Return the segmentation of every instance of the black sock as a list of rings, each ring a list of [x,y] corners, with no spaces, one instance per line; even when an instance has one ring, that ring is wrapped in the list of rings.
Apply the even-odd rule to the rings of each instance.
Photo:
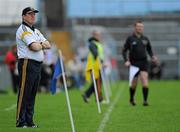
[[[131,87],[130,88],[129,90],[130,94],[130,101],[134,101],[134,97],[136,89]]]
[[[143,94],[144,102],[147,102],[148,95],[149,89],[147,87],[143,87],[142,91],[143,89]]]

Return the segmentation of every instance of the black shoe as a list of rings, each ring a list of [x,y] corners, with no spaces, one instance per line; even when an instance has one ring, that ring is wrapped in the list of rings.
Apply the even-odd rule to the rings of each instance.
[[[99,98],[99,102],[102,102],[103,100],[103,98]]]
[[[89,102],[88,97],[84,94],[83,93],[82,97],[85,103],[88,103]]]
[[[130,104],[133,106],[137,105],[136,104],[134,100],[130,100]]]
[[[38,125],[37,125],[33,123],[34,124],[28,124],[27,127],[30,128],[38,128]]]
[[[27,128],[27,126],[25,125],[16,125],[17,128]]]
[[[148,102],[145,101],[143,104],[143,106],[149,106]]]

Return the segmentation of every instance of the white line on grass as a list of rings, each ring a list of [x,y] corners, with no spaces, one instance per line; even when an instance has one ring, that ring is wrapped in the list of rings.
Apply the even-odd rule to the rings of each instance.
[[[12,104],[11,106],[4,109],[4,111],[10,111],[14,109],[15,107],[16,109],[16,104]]]
[[[114,107],[118,101],[125,87],[125,86],[124,84],[122,88],[120,88],[120,89],[117,93],[115,98],[110,106],[106,112],[103,119],[100,124],[98,128],[97,132],[103,132],[103,131],[105,127],[107,122],[109,121],[110,115],[112,112],[114,108]]]

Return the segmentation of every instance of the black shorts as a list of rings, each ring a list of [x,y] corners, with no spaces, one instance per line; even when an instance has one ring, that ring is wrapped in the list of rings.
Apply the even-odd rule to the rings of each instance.
[[[146,60],[142,60],[144,61],[140,61],[132,62],[132,66],[133,65],[139,68],[140,70],[138,71],[147,71],[148,73],[148,61]]]

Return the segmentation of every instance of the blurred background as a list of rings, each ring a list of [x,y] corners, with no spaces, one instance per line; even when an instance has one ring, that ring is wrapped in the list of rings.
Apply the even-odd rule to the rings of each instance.
[[[6,89],[12,87],[11,76],[6,58],[8,51],[16,44],[15,39],[15,34],[18,27],[21,23],[21,15],[22,9],[28,6],[34,7],[40,11],[37,17],[37,22],[36,26],[50,41],[54,45],[51,51],[46,51],[46,58],[44,64],[44,69],[42,73],[42,77],[41,85],[45,91],[47,90],[52,73],[53,66],[57,57],[57,49],[61,49],[63,54],[66,67],[66,71],[69,77],[69,87],[73,86],[82,88],[83,82],[78,81],[83,79],[83,73],[87,52],[87,40],[90,36],[93,29],[97,29],[101,31],[106,55],[106,62],[110,68],[106,72],[112,80],[123,80],[128,78],[128,69],[124,67],[123,60],[121,55],[122,47],[127,36],[131,34],[133,30],[133,25],[136,20],[142,20],[144,23],[144,31],[151,41],[153,49],[159,60],[159,66],[150,65],[149,70],[151,79],[180,79],[180,0],[77,0],[30,0],[0,0],[0,91],[6,91]],[[75,77],[72,77],[77,70],[78,69],[79,80]],[[81,65],[76,65],[77,61]]]

